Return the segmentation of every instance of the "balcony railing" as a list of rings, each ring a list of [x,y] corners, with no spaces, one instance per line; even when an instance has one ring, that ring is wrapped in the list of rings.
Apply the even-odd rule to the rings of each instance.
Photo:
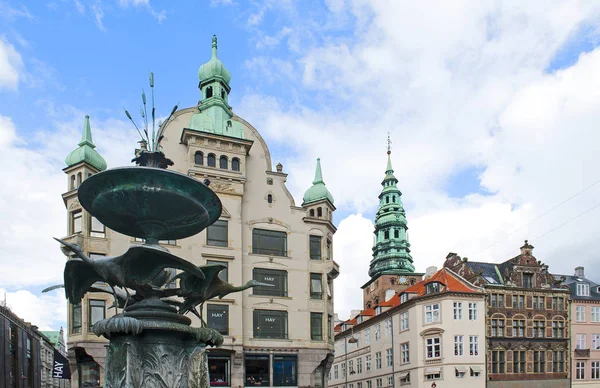
[[[589,358],[590,356],[590,349],[575,349],[574,354],[576,358]]]

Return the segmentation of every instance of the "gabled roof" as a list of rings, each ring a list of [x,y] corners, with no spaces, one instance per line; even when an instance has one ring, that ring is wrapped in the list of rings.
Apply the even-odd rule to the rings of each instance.
[[[563,284],[564,284],[569,288],[572,298],[576,300],[581,300],[600,301],[600,296],[599,287],[600,285],[586,278],[573,275],[553,275],[555,279],[560,281],[564,278]],[[577,295],[577,284],[588,284],[590,289],[590,296],[581,296]]]
[[[426,284],[431,283],[438,282],[444,285],[438,294],[449,292],[480,293],[475,286],[468,286],[466,281],[461,279],[457,274],[446,268],[443,268],[435,273],[431,278],[421,281],[406,289],[403,293],[416,293],[418,297],[426,294]]]

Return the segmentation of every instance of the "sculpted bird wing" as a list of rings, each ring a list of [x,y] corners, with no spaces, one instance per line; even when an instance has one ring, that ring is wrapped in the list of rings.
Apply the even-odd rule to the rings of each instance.
[[[192,292],[201,293],[217,278],[219,273],[228,267],[218,264],[214,265],[206,265],[198,267],[205,275],[205,279],[201,279],[191,274],[186,273],[178,275],[181,279],[180,284],[181,289],[185,292]]]
[[[66,262],[64,274],[64,282],[66,298],[73,304],[78,304],[89,289],[95,282],[104,281],[100,275],[88,264],[79,259],[71,259]]]
[[[193,264],[166,251],[156,247],[145,245],[137,245],[131,247],[124,255],[118,258],[116,264],[121,266],[125,274],[139,284],[147,284],[159,275],[165,268],[172,268],[182,270],[204,280],[205,276],[201,270]]]
[[[42,290],[41,292],[44,293],[46,293],[54,290],[60,288],[64,288],[64,284],[59,284],[57,285],[51,286]]]

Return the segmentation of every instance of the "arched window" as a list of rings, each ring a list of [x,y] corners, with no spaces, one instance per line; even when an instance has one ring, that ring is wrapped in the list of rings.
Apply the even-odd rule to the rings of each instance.
[[[203,165],[204,163],[204,156],[202,152],[198,151],[194,154],[194,163],[197,165]]]
[[[216,156],[213,154],[209,154],[207,157],[207,165],[211,167],[216,167]]]
[[[75,175],[71,175],[70,188],[70,189],[74,189],[76,184],[76,179]]]
[[[82,182],[82,174],[80,171],[77,175],[77,187],[79,187]]]
[[[387,239],[385,240],[389,239],[389,231],[385,230],[387,231],[384,231],[384,239]]]
[[[235,171],[240,171],[240,160],[237,158],[233,158],[232,161],[232,170]]]
[[[394,230],[394,238],[399,238],[399,230],[395,229],[397,230]]]
[[[315,214],[314,209],[310,209],[309,211],[309,215],[310,217],[314,217]]]
[[[322,217],[322,209],[323,208],[319,207],[317,209],[317,215],[318,217]]]
[[[226,156],[222,155],[219,160],[219,167],[222,169],[227,169],[228,167],[228,159]]]
[[[268,194],[267,199],[267,200],[270,205],[273,201],[273,197],[272,194]]]
[[[212,86],[209,86],[206,90],[206,98],[209,98],[213,96],[213,90]]]

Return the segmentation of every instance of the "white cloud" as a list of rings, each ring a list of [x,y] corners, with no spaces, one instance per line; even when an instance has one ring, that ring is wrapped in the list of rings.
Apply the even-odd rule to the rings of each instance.
[[[166,19],[166,10],[156,11],[151,5],[149,0],[119,0],[120,7],[125,8],[131,6],[139,8],[143,8],[147,10],[154,18],[156,18],[159,23]]]
[[[0,36],[0,92],[3,89],[17,90],[21,76],[23,66],[23,62],[20,54],[15,49],[4,37]]]
[[[78,12],[82,14],[86,13],[85,12],[85,6],[78,0],[74,0],[75,5]]]
[[[10,292],[0,287],[0,297],[3,303],[5,298],[7,306],[20,318],[37,326],[41,330],[58,330],[62,325],[66,330],[67,310],[67,305],[63,290],[61,289],[46,294],[36,295],[26,290],[21,290],[14,292]]]

